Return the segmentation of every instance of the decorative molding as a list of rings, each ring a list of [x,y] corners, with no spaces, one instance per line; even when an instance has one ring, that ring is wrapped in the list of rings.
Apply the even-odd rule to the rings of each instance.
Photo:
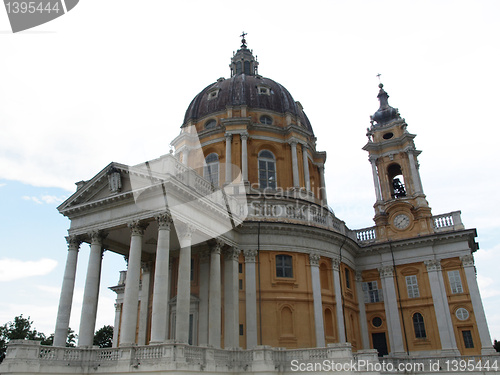
[[[192,236],[196,229],[193,225],[186,223],[178,223],[177,225],[176,223],[176,228],[179,241],[186,240],[191,240]]]
[[[461,256],[460,259],[462,262],[463,267],[473,267],[474,265],[474,258],[472,254],[466,254],[468,255]]]
[[[430,259],[432,260],[425,260],[424,263],[426,266],[428,272],[435,271],[441,271],[442,269],[441,265],[440,260],[434,259]]]
[[[210,247],[211,253],[215,253],[220,255],[223,247],[225,244],[225,242],[224,241],[220,239],[217,239],[211,243],[211,249]]]
[[[249,133],[247,132],[242,132],[244,133],[240,133],[240,136],[241,140],[248,140],[249,137]]]
[[[148,225],[148,224],[143,222],[139,220],[135,220],[128,224],[128,226],[131,230],[132,237],[133,236],[143,236],[144,232]]]
[[[122,304],[120,303],[115,303],[114,306],[115,306],[115,310],[116,312],[120,312],[122,309]]]
[[[158,223],[159,230],[170,230],[171,222],[172,224],[173,220],[171,215],[169,212],[165,212],[165,213],[160,214],[155,217]]]
[[[378,268],[379,273],[381,278],[393,277],[394,275],[394,268],[391,264],[390,266],[383,266]]]
[[[319,262],[320,258],[321,258],[319,254],[315,253],[311,253],[310,255],[309,253],[309,257],[310,265],[312,266],[319,267]]]
[[[256,262],[256,258],[258,254],[258,251],[256,250],[244,250],[245,262],[246,263],[254,263]]]

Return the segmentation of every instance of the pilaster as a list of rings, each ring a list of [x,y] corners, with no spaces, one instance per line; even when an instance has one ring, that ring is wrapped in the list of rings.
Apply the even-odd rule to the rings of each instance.
[[[225,348],[239,348],[239,319],[238,276],[239,249],[235,247],[231,247],[225,250],[224,279],[224,344]]]
[[[318,347],[325,347],[324,321],[323,316],[323,312],[321,291],[321,287],[319,271],[320,254],[309,254],[309,258],[311,270],[311,280],[312,284],[313,296],[314,315],[315,323],[316,345]]]
[[[346,337],[345,328],[343,306],[342,301],[342,297],[340,277],[340,259],[335,256],[332,260],[332,266],[334,283],[335,301],[336,306],[337,328],[337,332],[339,343],[346,343]]]
[[[257,304],[256,281],[256,258],[258,254],[258,250],[244,250],[245,262],[245,283],[246,329],[246,348],[249,349],[253,348],[258,345],[257,324]]]

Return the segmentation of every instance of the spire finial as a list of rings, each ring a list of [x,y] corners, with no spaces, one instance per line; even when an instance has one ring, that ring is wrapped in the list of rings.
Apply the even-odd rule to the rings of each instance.
[[[376,75],[379,81],[379,83],[381,83],[381,79],[380,76],[381,78],[381,73],[379,73]]]
[[[243,39],[242,40],[241,48],[247,48],[245,37],[248,34],[243,31],[241,35],[239,36]]]

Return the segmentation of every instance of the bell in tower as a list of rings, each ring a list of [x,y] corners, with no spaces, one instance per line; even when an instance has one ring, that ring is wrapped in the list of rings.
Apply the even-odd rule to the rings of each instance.
[[[431,211],[423,191],[418,168],[418,155],[422,152],[415,149],[414,141],[415,135],[408,132],[406,122],[400,115],[398,109],[391,107],[388,102],[389,96],[380,83],[378,97],[381,106],[371,117],[371,125],[367,132],[368,142],[363,149],[369,152],[369,159],[371,163],[376,195],[375,212],[375,221],[379,239],[384,240],[406,238],[417,235],[428,234],[432,232]]]

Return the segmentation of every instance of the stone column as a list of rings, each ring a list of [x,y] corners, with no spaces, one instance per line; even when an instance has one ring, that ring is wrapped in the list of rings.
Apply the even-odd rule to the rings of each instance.
[[[325,181],[324,170],[324,164],[322,163],[317,167],[319,168],[320,182],[321,193],[322,201],[322,205],[325,206],[328,204],[327,201],[327,197]]]
[[[413,148],[408,151],[408,157],[410,166],[410,170],[412,177],[415,193],[423,193],[423,190],[421,181],[420,176],[418,172],[416,161],[416,152]]]
[[[242,155],[241,160],[242,158],[242,164],[241,168],[242,172],[242,176],[243,182],[247,182],[248,180],[248,160],[247,147],[248,133],[245,132],[240,134],[241,142]]]
[[[495,354],[495,351],[492,347],[492,343],[483,306],[479,289],[476,276],[476,270],[474,264],[474,259],[472,253],[464,256],[460,257],[465,274],[474,313],[481,343],[481,354]]]
[[[176,320],[175,341],[181,343],[188,343],[189,339],[189,322],[191,293],[191,242],[194,229],[191,225],[177,225],[179,241],[181,246],[180,252],[178,274],[177,293],[176,316]]]
[[[85,285],[80,323],[78,346],[92,346],[96,321],[101,272],[102,258],[102,246],[103,236],[101,231],[95,231],[90,234],[91,238],[91,243],[89,260]]]
[[[400,315],[397,303],[397,298],[394,280],[394,269],[392,265],[390,266],[384,266],[379,268],[379,269],[384,297],[384,305],[391,349],[392,354],[405,352],[403,342]]]
[[[199,274],[200,278],[199,305],[199,312],[198,325],[199,329],[198,334],[198,346],[204,346],[208,345],[208,335],[209,313],[209,309],[208,305],[209,301],[209,280],[210,274],[209,267],[210,251],[202,251],[199,256],[199,264],[200,269]]]
[[[362,288],[362,272],[357,271],[355,275],[356,285],[356,289],[358,300],[360,325],[361,331],[362,345],[363,349],[370,349],[370,344],[368,332],[368,327],[367,323],[365,303],[364,298],[364,294]]]
[[[456,342],[453,325],[450,313],[449,305],[442,274],[440,261],[433,259],[424,262],[426,266],[432,295],[436,319],[437,321],[439,335],[443,352],[447,350],[449,355],[459,355]]]
[[[324,323],[322,302],[320,277],[319,270],[319,264],[320,256],[317,254],[310,254],[309,257],[311,269],[311,276],[313,295],[314,317],[315,321],[316,347],[325,347]]]
[[[306,144],[302,144],[303,162],[304,173],[305,185],[306,190],[309,191],[311,190],[310,181],[309,167],[307,151],[308,148]]]
[[[68,252],[60,297],[57,317],[54,337],[53,346],[65,347],[68,333],[74,290],[78,253],[81,241],[74,236],[68,236],[66,238],[68,245]]]
[[[298,166],[297,147],[297,142],[295,141],[290,141],[292,156],[292,162],[293,182],[293,186],[296,188],[300,187],[299,174]]]
[[[112,346],[114,347],[118,347],[118,337],[119,331],[118,327],[120,327],[120,318],[122,309],[122,305],[119,303],[115,303],[115,310],[114,327],[116,327],[113,331],[113,342]]]
[[[170,231],[172,220],[171,214],[163,213],[156,217],[158,224],[158,235],[153,292],[153,298],[151,324],[151,343],[163,343],[167,338],[169,295],[170,282],[169,284],[170,266],[169,260],[170,254]]]
[[[216,242],[211,249],[210,266],[209,295],[209,315],[208,338],[208,344],[216,348],[221,348],[221,279],[220,256],[223,243],[222,241],[216,241]]]
[[[371,164],[372,170],[372,174],[373,178],[377,201],[379,201],[383,200],[381,192],[381,189],[380,182],[377,170],[376,162],[376,158],[370,157],[369,160]]]
[[[251,349],[258,345],[257,324],[257,304],[256,281],[256,257],[258,253],[257,250],[244,250],[245,262],[245,287],[246,309],[246,345],[247,349]]]
[[[229,133],[225,133],[226,144],[225,163],[225,182],[229,184],[232,180],[232,162],[231,158],[232,146],[232,134]]]
[[[188,166],[188,161],[189,149],[185,146],[182,151],[182,164],[186,166]]]
[[[140,291],[140,298],[139,321],[139,328],[138,337],[137,341],[138,345],[146,345],[147,327],[148,314],[150,291],[151,264],[147,262],[142,262],[141,266],[142,272],[142,281]]]
[[[346,337],[343,311],[341,289],[341,284],[339,272],[340,268],[340,258],[332,258],[332,264],[334,284],[335,300],[336,306],[337,328],[339,343],[346,343]]]
[[[239,249],[232,247],[227,249],[225,254],[224,275],[224,344],[225,348],[239,348],[239,299],[238,276]]]
[[[122,320],[120,330],[120,346],[129,346],[136,343],[136,335],[138,311],[139,292],[140,282],[140,276],[142,249],[142,239],[146,225],[137,220],[129,224],[131,231],[131,238],[128,261],[127,276],[125,285]]]

